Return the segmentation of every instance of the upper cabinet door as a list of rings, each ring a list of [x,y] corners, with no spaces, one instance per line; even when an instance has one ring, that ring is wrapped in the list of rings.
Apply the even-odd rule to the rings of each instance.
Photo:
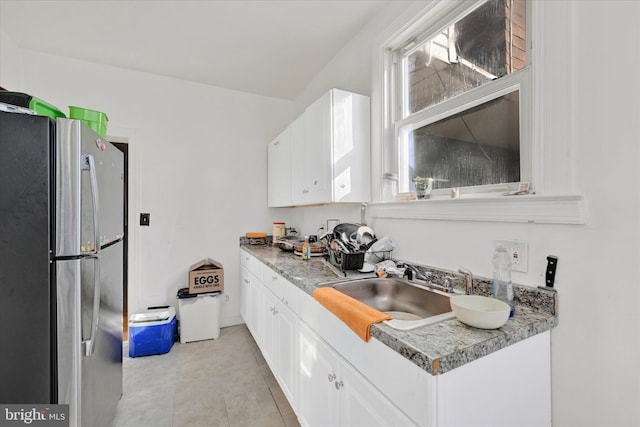
[[[309,200],[310,186],[306,183],[309,181],[308,174],[308,165],[310,158],[305,139],[305,123],[306,111],[296,119],[290,126],[292,138],[292,181],[291,185],[292,191],[292,205],[300,205],[309,204]]]
[[[291,133],[291,129],[287,128],[274,140],[268,146],[268,206],[273,207],[292,206],[292,188],[291,184],[292,166],[292,152],[291,148],[292,144]]]
[[[332,168],[331,153],[332,129],[332,114],[331,110],[332,100],[332,92],[328,92],[309,106],[303,115],[303,145],[305,154],[306,176],[303,181],[306,191],[305,204],[325,203],[332,200],[331,175]]]
[[[366,202],[370,200],[370,101],[368,97],[336,89],[333,89],[331,110],[332,132],[331,166],[332,176],[332,202]]]
[[[369,97],[335,89],[331,89],[307,108],[288,128],[291,145],[291,205],[305,205],[338,202],[365,202],[370,200],[370,128]],[[269,206],[273,206],[271,192],[278,193],[274,179],[274,184],[269,183]],[[269,167],[269,177],[277,175],[270,160]]]

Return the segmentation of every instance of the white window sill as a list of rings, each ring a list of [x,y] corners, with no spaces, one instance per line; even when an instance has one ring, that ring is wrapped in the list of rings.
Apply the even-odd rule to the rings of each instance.
[[[533,195],[485,197],[461,197],[456,199],[446,198],[422,200],[386,202],[373,202],[368,204],[367,215],[373,218],[445,220],[487,221],[567,224],[587,224],[587,204],[583,196],[574,194],[567,195]]]

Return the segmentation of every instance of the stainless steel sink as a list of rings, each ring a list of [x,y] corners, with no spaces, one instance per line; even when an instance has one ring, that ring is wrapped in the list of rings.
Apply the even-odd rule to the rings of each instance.
[[[452,311],[448,294],[417,285],[405,280],[389,278],[365,278],[344,281],[336,283],[327,284],[337,290],[373,308],[391,315],[393,320],[384,322],[395,329],[408,330],[455,317]]]

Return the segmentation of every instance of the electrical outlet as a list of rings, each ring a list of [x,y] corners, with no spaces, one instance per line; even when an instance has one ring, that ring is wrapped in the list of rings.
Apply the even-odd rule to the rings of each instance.
[[[524,272],[528,272],[528,244],[526,241],[512,240],[497,240],[493,243],[495,247],[499,246],[503,246],[511,256],[511,267],[512,271]]]

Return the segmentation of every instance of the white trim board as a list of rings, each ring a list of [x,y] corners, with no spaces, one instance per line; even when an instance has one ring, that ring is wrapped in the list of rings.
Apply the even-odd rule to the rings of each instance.
[[[531,223],[579,224],[587,224],[587,206],[586,201],[582,195],[530,195],[483,198],[438,199],[368,203],[367,216],[374,218],[444,220],[489,221]]]

